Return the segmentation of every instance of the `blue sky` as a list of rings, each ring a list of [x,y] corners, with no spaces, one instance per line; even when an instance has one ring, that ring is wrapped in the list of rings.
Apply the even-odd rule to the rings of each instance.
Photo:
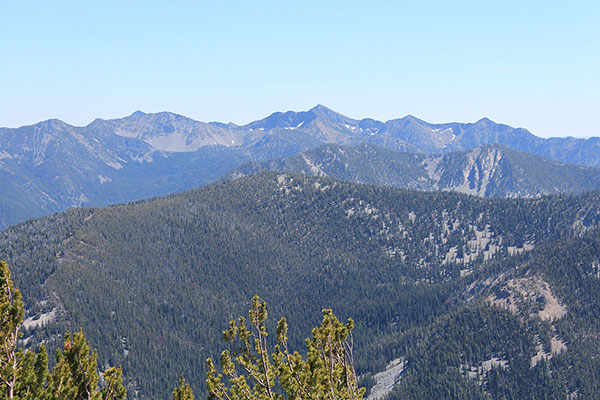
[[[203,121],[230,121],[240,124],[264,117],[274,111],[304,110],[320,103],[353,118],[371,117],[386,120],[411,114],[431,122],[474,121],[485,116],[497,121],[527,128],[539,136],[600,136],[600,1],[254,1],[250,2],[152,1],[0,1],[0,126],[18,126],[56,117],[74,125],[84,125],[96,118],[117,118],[139,109],[147,112],[172,111]]]

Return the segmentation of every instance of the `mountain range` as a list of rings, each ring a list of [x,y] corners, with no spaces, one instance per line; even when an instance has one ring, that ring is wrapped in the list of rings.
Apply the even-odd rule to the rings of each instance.
[[[178,192],[216,181],[231,170],[249,161],[262,162],[275,158],[287,157],[328,144],[347,146],[369,144],[389,150],[430,154],[442,154],[469,149],[492,143],[498,143],[516,150],[546,157],[561,162],[593,167],[600,166],[600,144],[597,138],[586,139],[564,138],[542,139],[521,128],[513,128],[484,118],[474,123],[431,124],[411,116],[384,122],[368,119],[354,120],[319,105],[305,112],[277,112],[263,119],[242,126],[215,122],[205,123],[167,112],[148,114],[138,111],[125,118],[110,120],[97,119],[85,127],[75,127],[58,120],[50,120],[14,129],[0,128],[0,174],[5,188],[0,195],[0,228],[31,218],[49,214],[75,206],[101,206]],[[556,192],[551,186],[536,192],[535,186],[528,185],[527,195]],[[507,192],[518,194],[521,188],[493,191],[497,195]],[[442,189],[456,186],[438,183]],[[470,192],[486,194],[479,189]]]
[[[98,351],[100,366],[122,365],[131,398],[147,399],[168,398],[179,375],[183,373],[200,398],[203,391],[205,360],[227,347],[220,336],[229,319],[243,315],[253,294],[258,294],[268,302],[270,315],[287,317],[290,327],[290,347],[298,348],[324,308],[332,307],[341,318],[352,317],[356,324],[354,338],[357,372],[373,397],[473,399],[593,397],[599,390],[600,283],[600,194],[560,195],[530,199],[484,198],[452,192],[426,192],[343,182],[327,178],[277,172],[265,172],[170,196],[102,208],[81,208],[22,223],[0,232],[0,256],[10,262],[15,282],[22,291],[27,310],[23,341],[28,346],[44,340],[51,349],[61,344],[65,331],[83,328]]]
[[[85,127],[75,127],[58,120],[50,120],[15,129],[0,128],[0,171],[5,189],[0,196],[0,228],[34,217],[45,215],[75,206],[100,206],[163,195],[189,189],[215,181],[231,170],[247,162],[263,162],[270,159],[290,156],[328,144],[347,146],[368,144],[391,150],[421,153],[444,153],[472,148],[490,143],[499,143],[517,150],[538,154],[560,161],[590,166],[600,165],[600,150],[596,139],[541,139],[522,129],[495,123],[485,118],[475,123],[430,124],[411,116],[385,122],[370,119],[354,120],[319,105],[306,112],[277,112],[261,120],[242,126],[214,122],[203,123],[172,113],[147,114],[138,111],[125,118],[110,120],[97,119]],[[535,184],[525,189],[525,196],[562,191],[539,182],[544,189],[537,191]],[[456,185],[432,182],[421,185],[407,185],[413,187],[453,189]],[[519,194],[522,188],[507,188],[503,190],[491,190],[489,195],[501,195],[505,192]],[[468,190],[485,196],[486,190]]]
[[[147,114],[138,111],[122,119],[98,120],[79,128],[54,119],[15,129],[0,128],[0,229],[0,259],[7,258],[27,307],[21,344],[26,347],[44,342],[53,350],[63,342],[65,332],[83,328],[98,351],[100,366],[122,365],[130,399],[167,398],[182,372],[200,396],[204,395],[204,360],[222,350],[221,334],[229,319],[242,315],[254,293],[268,301],[271,314],[286,316],[290,324],[290,345],[300,348],[307,331],[317,323],[321,309],[332,307],[338,315],[355,319],[356,368],[370,400],[420,399],[593,398],[600,390],[600,345],[600,191],[600,139],[540,138],[523,129],[495,123],[485,118],[473,123],[430,124],[411,116],[385,122],[370,119],[354,120],[320,105],[308,111],[277,113],[246,125],[200,122],[172,113]]]

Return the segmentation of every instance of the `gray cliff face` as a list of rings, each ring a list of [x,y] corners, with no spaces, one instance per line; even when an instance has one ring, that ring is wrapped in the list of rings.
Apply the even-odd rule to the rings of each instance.
[[[600,140],[596,138],[586,140],[570,138],[541,139],[520,128],[514,128],[485,119],[472,123],[430,124],[413,116],[382,122],[367,118],[360,120],[349,118],[319,104],[310,110],[301,112],[277,112],[263,119],[243,126],[214,122],[206,123],[168,112],[149,114],[137,111],[125,118],[109,120],[98,119],[84,127],[75,127],[58,120],[50,120],[15,129],[0,128],[0,172],[5,190],[0,196],[0,228],[20,221],[77,206],[98,206],[173,193],[215,181],[229,171],[249,161],[260,163],[303,153],[307,158],[310,150],[326,145],[344,146],[349,165],[356,165],[356,171],[337,165],[331,175],[352,181],[354,175],[365,181],[432,190],[457,190],[485,196],[520,195],[530,196],[561,191],[578,191],[534,179],[544,174],[540,171],[532,175],[526,171],[527,157],[521,156],[522,166],[515,172],[505,161],[505,157],[485,159],[483,149],[474,159],[451,157],[442,163],[438,159],[454,152],[496,143],[559,161],[591,166],[600,166]],[[390,151],[412,152],[419,155],[393,157],[393,165],[372,165],[368,154],[350,148],[367,149],[361,145],[370,145],[374,153],[381,154],[374,146]],[[309,172],[321,166],[314,163],[303,167]],[[422,165],[409,165],[416,156]],[[439,154],[429,158],[425,154]]]

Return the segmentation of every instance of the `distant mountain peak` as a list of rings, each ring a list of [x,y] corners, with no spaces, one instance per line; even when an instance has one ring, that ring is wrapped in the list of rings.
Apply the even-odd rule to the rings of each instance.
[[[331,121],[336,123],[347,124],[356,124],[358,121],[348,117],[329,108],[321,104],[319,104],[309,110],[309,112],[314,114],[320,117]]]
[[[181,121],[198,122],[186,116],[168,111],[164,111],[153,113],[146,113],[138,110],[133,113],[125,118],[113,120],[114,121],[122,121],[135,120],[146,121],[149,123],[153,122],[172,123],[176,121]]]
[[[317,104],[317,105],[310,109],[309,112],[316,113],[314,114],[325,116],[329,118],[340,118],[338,117],[349,118],[345,116],[321,104]]]
[[[246,127],[252,129],[256,129],[269,130],[278,128],[291,129],[296,129],[308,124],[316,118],[316,114],[310,111],[300,112],[290,111],[282,112],[278,111],[271,114],[267,117],[258,121],[253,122],[245,126]]]
[[[139,110],[137,110],[130,115],[131,116],[139,117],[143,116],[147,115],[147,114]]]
[[[409,114],[402,118],[402,120],[408,121],[414,123],[426,123],[426,122],[419,118],[415,116]]]
[[[316,106],[312,107],[309,111],[317,112],[322,113],[336,113],[335,111],[321,104],[317,104]]]
[[[52,129],[63,129],[72,126],[61,120],[53,118],[54,119],[49,119],[38,123],[33,126],[36,126],[41,128]]]
[[[496,124],[495,122],[486,117],[484,117],[480,119],[476,122],[476,124],[483,125]]]

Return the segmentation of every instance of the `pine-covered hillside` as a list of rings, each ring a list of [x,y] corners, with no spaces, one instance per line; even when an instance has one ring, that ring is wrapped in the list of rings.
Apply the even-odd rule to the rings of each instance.
[[[297,349],[311,327],[317,325],[321,309],[331,307],[340,318],[352,317],[356,324],[354,336],[357,371],[374,396],[391,390],[379,374],[391,360],[398,360],[387,376],[398,382],[391,396],[466,398],[521,397],[533,385],[546,385],[549,399],[570,393],[586,394],[599,388],[592,371],[581,372],[584,365],[593,365],[599,332],[595,318],[600,314],[596,301],[588,301],[597,288],[600,250],[596,228],[600,220],[600,194],[565,195],[528,199],[487,199],[451,192],[422,192],[339,182],[331,179],[271,172],[229,181],[167,197],[98,209],[83,208],[20,224],[0,233],[0,258],[6,258],[26,303],[25,344],[46,340],[50,348],[63,342],[62,333],[83,328],[99,353],[99,365],[122,365],[130,397],[144,399],[167,398],[180,373],[184,373],[198,394],[203,393],[205,358],[217,356],[222,348],[221,333],[228,320],[243,313],[255,293],[267,300],[272,314],[289,318],[290,340]]]

